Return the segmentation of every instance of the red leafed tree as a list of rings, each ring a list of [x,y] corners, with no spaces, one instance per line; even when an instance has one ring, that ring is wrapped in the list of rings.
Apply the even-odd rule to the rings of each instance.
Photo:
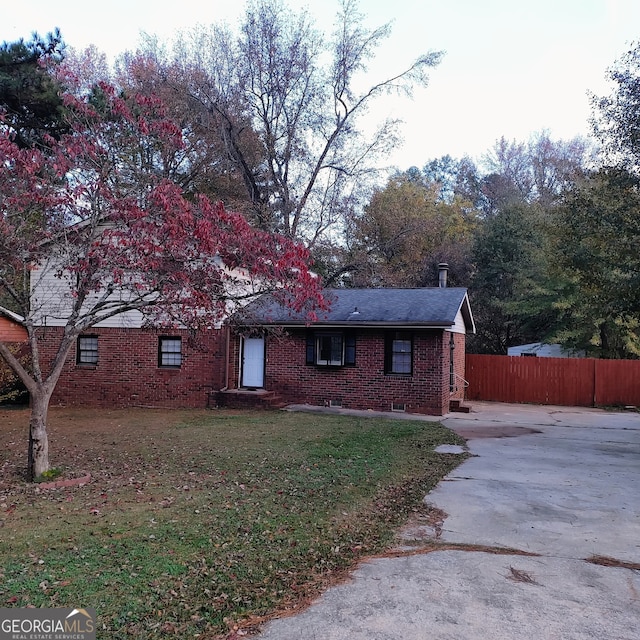
[[[273,292],[298,310],[323,304],[318,280],[308,271],[308,251],[291,240],[253,229],[244,218],[203,197],[183,194],[179,186],[167,178],[171,164],[182,161],[182,133],[164,114],[160,101],[148,96],[121,96],[110,86],[102,84],[85,98],[64,95],[69,131],[58,139],[48,138],[41,149],[20,149],[0,119],[0,301],[22,317],[21,323],[27,331],[30,356],[28,366],[17,359],[7,345],[0,341],[0,354],[25,384],[31,396],[28,472],[32,479],[49,470],[47,408],[65,361],[78,335],[101,321],[124,312],[138,311],[150,326],[184,326],[195,329],[210,327],[240,304],[266,292]],[[51,311],[52,299],[64,327],[54,358],[45,362],[41,350],[43,316]]]

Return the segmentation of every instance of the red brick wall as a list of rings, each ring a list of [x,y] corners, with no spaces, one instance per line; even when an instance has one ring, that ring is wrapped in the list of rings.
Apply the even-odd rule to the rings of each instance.
[[[304,403],[322,406],[337,401],[345,408],[367,409],[389,411],[393,403],[405,404],[407,412],[440,415],[448,412],[450,398],[463,398],[462,384],[452,395],[449,388],[450,375],[449,366],[450,359],[449,334],[438,330],[414,332],[412,376],[384,374],[384,332],[380,330],[361,330],[356,337],[356,367],[327,367],[306,365],[306,330],[292,330],[286,337],[267,336],[265,388],[280,393],[287,402]],[[465,335],[455,333],[454,365],[459,376],[464,377],[464,357]],[[230,386],[237,386],[239,375],[238,367],[240,339],[235,339],[231,351]]]
[[[162,407],[208,407],[209,392],[220,390],[224,383],[225,331],[212,330],[198,335],[196,344],[191,344],[187,330],[156,331],[132,329],[93,329],[86,331],[86,335],[98,335],[98,362],[97,366],[85,365],[76,365],[76,347],[71,350],[52,399],[53,404],[77,405],[107,407],[145,406]],[[178,369],[158,368],[158,340],[160,336],[182,336],[182,366]],[[41,342],[45,367],[52,357],[58,342],[61,329],[48,328]]]
[[[0,340],[4,342],[13,343],[23,342],[27,341],[27,331],[21,326],[7,318],[0,315]]]
[[[86,335],[98,335],[98,362],[96,366],[76,365],[76,349],[71,351],[53,397],[54,404],[112,407],[139,406],[170,407],[207,407],[210,393],[225,386],[236,387],[239,380],[240,338],[232,340],[229,349],[229,376],[227,381],[225,331],[211,331],[198,335],[198,346],[191,346],[187,331],[155,331],[131,329],[92,329]],[[265,388],[281,393],[286,401],[319,405],[340,401],[345,408],[390,410],[392,403],[405,404],[408,412],[440,415],[447,412],[450,398],[464,398],[465,335],[455,333],[454,366],[458,376],[453,394],[449,390],[450,334],[434,330],[414,333],[413,376],[385,375],[384,370],[384,331],[363,330],[356,336],[356,366],[332,368],[306,365],[306,330],[297,330],[283,337],[267,336]],[[158,368],[158,338],[162,335],[181,335],[183,345],[183,363],[180,369]],[[41,343],[44,366],[53,356],[61,329],[48,328]]]

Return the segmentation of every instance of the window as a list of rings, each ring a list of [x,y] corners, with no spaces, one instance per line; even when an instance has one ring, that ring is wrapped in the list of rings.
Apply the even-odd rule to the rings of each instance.
[[[390,374],[397,374],[412,375],[412,336],[404,332],[393,332],[386,335],[385,344],[385,373]]]
[[[339,366],[343,364],[343,339],[341,334],[317,335],[316,342],[316,364],[328,366],[330,365]]]
[[[181,349],[182,339],[179,337],[160,337],[159,342],[159,349],[158,366],[163,367],[179,368],[182,363],[182,356]]]
[[[97,365],[98,361],[98,336],[79,336],[78,338],[76,354],[76,363],[79,365]]]
[[[355,365],[355,335],[350,333],[336,332],[316,332],[307,334],[306,355],[306,362],[308,365],[329,366],[351,366]]]

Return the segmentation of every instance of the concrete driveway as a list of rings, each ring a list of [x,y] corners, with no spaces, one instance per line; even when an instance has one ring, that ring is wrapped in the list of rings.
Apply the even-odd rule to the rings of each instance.
[[[398,555],[361,563],[349,582],[331,589],[300,615],[270,622],[259,637],[263,640],[469,640],[477,639],[596,640],[637,640],[640,636],[640,413],[557,407],[472,403],[472,413],[448,415],[442,422],[467,438],[471,457],[445,478],[424,500],[446,514],[439,527],[416,526],[405,531],[405,537],[430,535],[455,548],[426,552],[408,543]]]

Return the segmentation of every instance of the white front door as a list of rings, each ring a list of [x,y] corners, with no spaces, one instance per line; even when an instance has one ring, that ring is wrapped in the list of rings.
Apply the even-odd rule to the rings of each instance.
[[[264,338],[243,338],[242,363],[242,376],[241,387],[261,388],[264,386],[265,343]]]

